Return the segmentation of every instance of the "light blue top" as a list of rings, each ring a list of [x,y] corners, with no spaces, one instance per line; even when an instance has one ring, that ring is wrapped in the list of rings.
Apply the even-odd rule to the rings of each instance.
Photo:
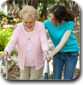
[[[56,25],[53,25],[51,24],[49,19],[47,19],[44,23],[45,28],[48,30],[50,36],[53,43],[55,47],[59,44],[61,39],[63,36],[65,32],[65,31],[70,30],[72,30],[70,35],[66,43],[60,51],[61,52],[75,52],[79,50],[79,47],[76,39],[73,32],[73,28],[74,24],[73,21],[67,21],[69,22],[64,21],[61,25],[57,25],[57,28]]]

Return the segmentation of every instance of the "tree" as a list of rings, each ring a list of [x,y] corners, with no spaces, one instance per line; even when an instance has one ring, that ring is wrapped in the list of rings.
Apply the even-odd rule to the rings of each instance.
[[[77,3],[71,0],[62,0],[60,1],[64,2],[66,8],[71,9],[72,9],[75,15],[75,25],[77,25],[77,21],[78,13],[78,7]]]
[[[46,1],[43,1],[43,14],[46,21],[47,18],[47,8]]]
[[[38,3],[42,3],[43,5],[43,9],[41,11],[41,17],[45,16],[44,17],[46,21],[47,18],[47,10],[48,4],[51,4],[49,3],[53,4],[59,0],[37,0]]]
[[[73,10],[76,17],[75,20],[75,25],[77,25],[77,21],[78,11],[78,6],[76,2],[73,2],[73,5],[72,10]]]
[[[74,12],[76,19],[75,18],[75,23],[77,26],[77,21],[78,11],[78,7],[77,3],[71,0],[9,0],[9,3],[12,3],[14,9],[16,7],[15,4],[18,3],[19,5],[19,10],[22,9],[22,6],[26,5],[24,4],[31,5],[35,8],[36,8],[37,10],[38,6],[39,3],[43,4],[43,8],[40,10],[42,10],[41,15],[43,17],[46,19],[47,19],[47,10],[48,4],[60,4],[60,2],[64,3],[65,7],[69,9],[72,9]]]
[[[69,0],[64,0],[64,3],[66,8],[70,9],[70,7]]]

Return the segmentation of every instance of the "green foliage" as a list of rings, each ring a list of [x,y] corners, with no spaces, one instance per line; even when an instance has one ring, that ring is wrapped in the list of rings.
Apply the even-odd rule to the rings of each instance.
[[[8,23],[14,23],[13,19],[15,18],[13,17],[12,13],[10,13],[7,15]]]
[[[80,19],[79,21],[79,17],[77,17],[77,23],[79,23]]]
[[[6,16],[6,14],[2,11],[0,11],[0,16]]]
[[[72,0],[69,0],[69,2],[72,2]]]
[[[53,79],[53,73],[51,73],[50,78]]]
[[[13,32],[13,29],[12,28],[8,28],[2,29],[0,27],[0,51],[3,51],[7,44],[10,40],[11,36]]]
[[[0,24],[1,26],[1,21],[5,16],[6,18],[6,14],[2,11],[0,11]]]
[[[44,3],[45,2],[53,4],[51,3],[55,3],[56,0],[35,0],[39,3]]]
[[[2,18],[6,16],[6,14],[2,11],[0,11],[0,20],[1,22]]]
[[[0,55],[4,54],[3,53],[3,51],[0,51]]]

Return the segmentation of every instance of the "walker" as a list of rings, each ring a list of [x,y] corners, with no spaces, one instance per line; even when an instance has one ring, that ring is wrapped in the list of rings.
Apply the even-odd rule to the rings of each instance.
[[[8,79],[8,61],[6,57],[6,79]],[[0,76],[1,74],[1,67],[2,63],[4,60],[4,58],[0,59]]]
[[[47,58],[45,58],[45,62],[44,69],[44,79],[49,79],[49,66]],[[8,59],[6,57],[6,79],[10,80],[12,79],[8,79]],[[1,74],[1,67],[2,63],[4,60],[4,58],[1,58],[0,61],[0,76]],[[36,79],[34,80],[38,80],[40,79]],[[43,80],[42,78],[41,80]]]

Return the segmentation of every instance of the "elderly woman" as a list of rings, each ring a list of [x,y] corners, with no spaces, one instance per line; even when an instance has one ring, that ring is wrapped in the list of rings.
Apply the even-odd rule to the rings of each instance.
[[[33,7],[31,6],[26,6],[19,12],[19,16],[23,21],[24,22],[17,24],[17,25],[16,29],[14,31],[10,41],[7,45],[5,49],[3,54],[0,57],[0,58],[4,57],[5,60],[8,55],[9,55],[16,45],[17,43],[18,49],[18,64],[21,70],[19,71],[21,72],[20,79],[41,79],[43,74],[43,70],[44,62],[43,60],[46,56],[48,59],[49,60],[50,59],[48,51],[49,51],[47,39],[44,26],[43,23],[42,23],[38,21],[37,21],[39,17],[38,11]]]

